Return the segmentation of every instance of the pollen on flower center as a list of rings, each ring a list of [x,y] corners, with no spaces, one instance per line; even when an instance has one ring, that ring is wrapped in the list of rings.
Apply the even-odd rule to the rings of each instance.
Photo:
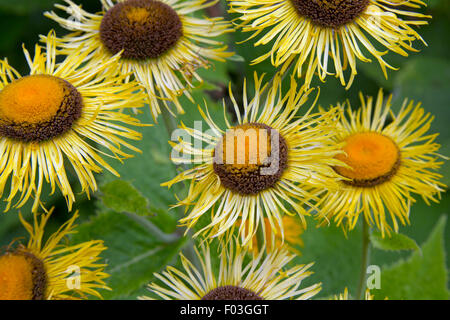
[[[256,123],[249,123],[237,126],[227,132],[214,150],[214,161],[213,165],[215,173],[219,176],[222,185],[227,188],[237,193],[247,195],[256,194],[275,185],[279,180],[287,165],[288,154],[286,141],[276,130],[264,124]]]
[[[32,75],[16,80],[5,87],[0,93],[0,135],[10,138],[21,140],[27,142],[48,140],[64,133],[70,129],[75,121],[81,116],[82,106],[82,97],[75,87],[68,82],[60,78],[48,75]]]
[[[352,168],[338,167],[334,168],[338,173],[353,180],[344,182],[352,185],[364,187],[371,187],[388,181],[397,171],[401,161],[399,149],[392,139],[376,132],[368,132],[353,134],[346,139],[346,144],[343,149],[346,154],[340,154],[335,157],[344,162]]]
[[[364,12],[369,3],[369,0],[290,0],[301,16],[308,18],[314,23],[323,27],[336,28],[346,24],[352,21]]]
[[[0,257],[0,300],[41,300],[45,298],[46,281],[47,283],[45,269],[43,263],[31,253],[19,251],[15,253],[7,253],[1,256]]]
[[[255,293],[247,289],[236,286],[228,285],[224,286],[218,287],[212,290],[204,296],[203,296],[201,300],[264,300]]]
[[[182,35],[182,23],[176,11],[166,4],[156,0],[129,0],[118,3],[106,12],[102,20],[100,28],[100,37],[102,42],[111,53],[116,54],[123,50],[122,57],[126,59],[141,60],[145,60],[151,58],[157,58],[173,47]]]

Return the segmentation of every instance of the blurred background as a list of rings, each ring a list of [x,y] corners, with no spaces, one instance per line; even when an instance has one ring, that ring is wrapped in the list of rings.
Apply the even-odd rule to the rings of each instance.
[[[163,232],[169,234],[176,232],[176,222],[181,213],[167,209],[176,201],[172,192],[159,186],[174,176],[176,170],[169,159],[169,137],[161,120],[158,126],[143,129],[144,139],[137,146],[144,152],[123,164],[110,162],[121,173],[121,180],[108,174],[98,176],[101,188],[90,201],[83,195],[79,195],[75,208],[81,212],[79,232],[69,240],[75,242],[91,239],[103,239],[110,249],[103,255],[110,265],[107,270],[111,275],[108,284],[116,290],[103,293],[106,299],[134,299],[137,295],[146,293],[144,285],[153,280],[153,272],[158,272],[169,264],[177,263],[176,254],[181,248],[185,249],[190,241],[184,238],[168,242],[150,234],[145,222],[149,222]],[[431,131],[440,133],[438,140],[442,147],[440,153],[450,157],[450,41],[450,0],[429,0],[425,12],[434,16],[429,25],[420,27],[419,32],[429,46],[415,42],[420,52],[411,54],[408,59],[391,53],[385,58],[399,71],[388,71],[389,79],[385,79],[377,64],[358,64],[359,73],[351,89],[347,91],[334,78],[328,77],[325,84],[315,82],[314,86],[321,85],[319,104],[326,107],[348,99],[355,109],[359,106],[358,94],[376,95],[380,87],[394,96],[394,103],[397,110],[405,97],[422,102],[423,108],[435,116]],[[384,251],[375,249],[371,251],[371,263],[381,267],[383,279],[381,290],[374,291],[376,298],[407,299],[448,299],[448,279],[450,244],[450,228],[445,222],[450,206],[449,192],[443,194],[440,203],[427,206],[420,198],[411,208],[411,226],[401,227],[401,232],[413,238],[421,247],[421,251]],[[322,282],[323,289],[319,296],[325,298],[349,288],[350,294],[355,294],[360,267],[361,231],[359,227],[345,237],[340,229],[333,227],[316,229],[312,220],[308,229],[301,235],[302,245],[297,245],[301,254],[295,262],[302,263],[316,262],[311,282]],[[22,50],[22,43],[33,53],[39,34],[47,34],[53,27],[59,36],[68,33],[43,16],[43,11],[53,10],[54,0],[0,0],[0,58],[8,58],[9,63],[24,75],[29,71]],[[208,82],[193,93],[196,100],[201,105],[204,97],[221,124],[222,115],[221,100],[227,101],[227,86],[230,81],[239,101],[244,77],[253,78],[253,72],[266,73],[269,80],[275,70],[268,62],[251,66],[249,62],[266,51],[267,47],[254,48],[252,41],[236,45],[250,35],[236,32],[222,38],[240,57],[226,63],[220,63],[201,73]],[[14,209],[5,214],[0,214],[0,246],[6,246],[14,239],[26,237],[17,215],[19,210]],[[49,198],[43,197],[47,207],[57,208],[47,230],[51,232],[70,217],[64,200],[59,194]],[[201,118],[195,105],[184,100],[185,115],[178,118],[189,124]],[[89,12],[101,11],[100,0],[77,0]],[[131,197],[143,205],[145,213],[130,205],[116,203],[117,199]],[[448,160],[440,170],[445,184],[450,185],[450,162]],[[219,5],[205,13],[211,15],[227,15],[224,0]],[[151,123],[151,117],[147,109],[140,117],[143,122]],[[20,210],[25,216],[29,217],[29,204]]]

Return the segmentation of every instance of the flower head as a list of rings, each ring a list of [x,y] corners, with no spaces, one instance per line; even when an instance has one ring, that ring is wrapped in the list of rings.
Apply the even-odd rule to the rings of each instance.
[[[409,51],[418,51],[412,47],[412,41],[419,40],[424,42],[413,27],[427,24],[426,20],[429,16],[416,12],[424,3],[420,0],[229,0],[230,12],[239,14],[238,19],[242,21],[241,25],[243,32],[253,32],[249,39],[262,35],[254,45],[268,45],[272,48],[265,54],[255,59],[252,63],[258,63],[270,58],[271,64],[277,67],[281,66],[284,73],[291,63],[294,67],[294,73],[301,77],[305,77],[305,88],[309,88],[311,81],[316,73],[323,82],[328,75],[336,76],[344,86],[350,87],[357,73],[357,61],[372,62],[370,55],[378,62],[385,76],[387,77],[386,68],[395,69],[382,58],[387,52],[391,51],[406,57]],[[344,72],[349,66],[351,70],[350,78],[346,79]],[[376,47],[384,47],[386,51],[379,51]]]
[[[210,60],[224,61],[225,58],[230,57],[232,53],[226,52],[227,46],[213,38],[233,30],[232,25],[221,18],[197,18],[191,14],[213,5],[218,1],[198,0],[101,0],[104,10],[96,15],[87,12],[70,0],[64,0],[68,4],[55,6],[72,16],[68,18],[59,17],[55,12],[46,12],[46,16],[54,20],[67,29],[75,32],[58,40],[58,47],[64,54],[72,54],[82,43],[89,54],[89,63],[97,63],[117,54],[122,56],[110,68],[126,73],[132,73],[135,80],[139,82],[145,90],[152,114],[155,120],[161,111],[160,102],[172,112],[168,101],[172,101],[178,112],[182,113],[183,109],[177,98],[184,93],[190,99],[189,89],[194,87],[194,80],[203,81],[196,69],[209,67]],[[76,22],[73,17],[78,17]]]
[[[297,90],[295,80],[291,78],[291,88],[283,95],[281,88],[281,77],[277,74],[271,83],[262,86],[263,77],[259,77],[255,74],[255,94],[249,101],[244,84],[243,116],[239,111],[239,106],[230,90],[230,95],[234,105],[238,123],[233,125],[226,119],[227,128],[224,130],[218,127],[207,111],[199,110],[210,127],[210,132],[204,132],[181,125],[188,137],[184,138],[177,144],[173,143],[174,150],[180,154],[172,157],[172,161],[185,161],[186,155],[192,157],[193,168],[183,172],[172,180],[164,184],[169,187],[175,183],[187,180],[191,183],[188,196],[177,205],[194,206],[189,214],[180,221],[189,228],[193,227],[208,210],[212,209],[210,223],[195,234],[204,233],[211,237],[222,235],[237,226],[236,222],[240,218],[239,231],[243,243],[248,243],[256,233],[257,227],[264,227],[266,217],[274,234],[284,234],[282,219],[283,215],[298,216],[304,226],[306,223],[305,216],[313,201],[319,199],[315,196],[324,189],[337,186],[335,180],[338,175],[331,167],[342,162],[333,157],[340,152],[330,138],[334,134],[334,111],[313,113],[312,108],[301,116],[297,115],[300,107],[306,103],[311,90],[304,94]],[[210,147],[204,148],[195,141],[207,143]],[[194,145],[190,140],[191,136],[195,140]]]
[[[0,256],[0,300],[53,300],[86,298],[88,294],[101,298],[100,289],[108,289],[103,280],[109,276],[103,272],[105,265],[98,263],[100,254],[106,249],[101,240],[93,240],[75,245],[68,245],[62,244],[62,240],[68,235],[73,233],[76,226],[74,222],[78,216],[78,212],[44,242],[44,232],[45,226],[53,211],[49,211],[38,218],[38,214],[33,214],[34,222],[32,226],[20,216],[22,223],[29,234],[30,238],[27,245],[20,244],[14,251],[10,248]]]
[[[340,181],[341,188],[337,191],[326,192],[319,203],[320,211],[319,217],[325,222],[333,220],[339,225],[344,222],[346,229],[353,229],[361,213],[369,224],[375,224],[382,234],[398,231],[398,220],[403,225],[409,222],[410,203],[414,202],[413,194],[420,195],[428,204],[431,200],[437,202],[441,192],[444,191],[445,185],[438,180],[442,177],[434,171],[443,163],[438,160],[443,157],[436,153],[440,146],[434,141],[438,134],[427,134],[433,117],[412,101],[405,100],[400,111],[395,115],[391,109],[391,95],[385,102],[381,89],[376,100],[371,97],[365,98],[361,95],[361,109],[353,112],[349,105],[347,109],[348,119],[343,115],[338,122],[338,135],[334,138],[336,143],[344,143],[343,149],[345,153],[336,155],[346,166],[336,166],[335,170],[345,178]],[[391,115],[392,121],[388,122]]]
[[[184,272],[170,266],[161,274],[154,274],[164,285],[153,283],[149,285],[149,289],[164,299],[169,300],[175,299],[180,300],[283,300],[287,299],[306,300],[317,294],[321,289],[321,284],[319,283],[304,288],[300,287],[303,280],[313,273],[307,270],[312,266],[312,263],[307,265],[297,265],[286,269],[287,264],[295,257],[283,249],[276,250],[266,254],[263,249],[258,255],[254,255],[250,261],[246,263],[247,248],[239,246],[238,242],[230,241],[220,253],[220,267],[217,275],[213,270],[210,247],[206,245],[201,245],[200,250],[196,249],[196,253],[201,263],[201,270],[197,269],[184,255],[180,254]]]
[[[96,63],[94,70],[85,68],[82,64],[86,54],[81,52],[82,48],[59,64],[56,63],[55,35],[51,31],[47,38],[45,53],[40,46],[36,46],[34,59],[24,48],[25,55],[31,70],[29,75],[23,77],[4,60],[0,61],[0,162],[0,196],[4,193],[8,181],[10,181],[10,192],[6,199],[8,210],[18,194],[21,196],[15,205],[20,208],[32,195],[34,198],[33,211],[38,210],[43,184],[49,182],[53,193],[57,186],[65,197],[70,210],[75,198],[66,170],[68,163],[72,166],[82,187],[82,191],[89,195],[90,190],[96,190],[97,186],[94,174],[106,169],[117,175],[115,170],[107,164],[96,148],[98,143],[113,154],[109,157],[120,159],[132,157],[120,148],[124,146],[134,151],[140,151],[123,139],[139,140],[141,135],[127,126],[140,126],[139,121],[121,112],[122,109],[143,107],[145,98],[142,94],[136,93],[137,85],[133,83],[123,84],[126,75],[120,75],[116,72],[108,71],[109,66],[117,62],[118,56]]]

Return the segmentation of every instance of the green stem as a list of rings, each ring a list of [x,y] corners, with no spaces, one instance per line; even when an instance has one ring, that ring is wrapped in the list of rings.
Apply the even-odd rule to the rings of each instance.
[[[161,114],[163,119],[164,125],[166,129],[168,136],[169,141],[172,137],[172,133],[177,129],[177,124],[175,119],[173,115],[169,112],[165,106],[162,106],[161,110]],[[173,186],[174,189],[177,194],[181,194],[185,192],[187,187],[184,183],[180,183]],[[175,164],[172,162],[173,166],[174,164],[175,173],[178,174],[179,170],[184,170],[188,169],[184,166],[186,165]],[[178,207],[177,212],[181,218],[184,214],[182,207]]]
[[[165,106],[162,106],[161,111],[161,115],[162,115],[166,130],[168,134],[169,139],[170,139],[173,131],[177,129],[177,126],[174,117],[170,113]]]
[[[361,266],[359,282],[357,294],[357,299],[362,300],[364,299],[366,285],[367,268],[369,264],[370,256],[370,228],[365,219],[363,217],[363,221],[362,244],[362,251]]]
[[[165,233],[146,218],[142,216],[137,215],[133,213],[129,213],[125,212],[124,214],[132,219],[147,229],[148,232],[156,237],[166,243],[172,243],[177,241],[181,239],[182,236],[176,233],[169,234]]]

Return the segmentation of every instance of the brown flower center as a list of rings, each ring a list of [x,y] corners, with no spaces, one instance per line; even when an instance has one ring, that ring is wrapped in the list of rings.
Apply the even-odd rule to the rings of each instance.
[[[82,97],[75,87],[68,82],[60,78],[48,75],[31,75],[17,80],[6,86],[0,93],[0,135],[6,137],[27,142],[39,142],[49,140],[66,132],[71,129],[74,122],[81,117],[82,107],[83,106]]]
[[[275,185],[280,179],[283,172],[287,167],[288,153],[288,148],[285,139],[274,129],[264,124],[256,123],[246,123],[248,124],[239,125],[227,131],[227,132],[214,150],[214,160],[213,167],[215,172],[219,177],[222,185],[227,188],[237,193],[245,195],[254,195]]]
[[[101,23],[100,30],[100,37],[102,42],[111,53],[116,54],[123,50],[122,57],[126,59],[141,60],[145,60],[151,58],[157,58],[173,47],[182,35],[182,23],[176,11],[166,4],[156,0],[129,0],[118,3],[106,12]]]
[[[369,0],[290,0],[301,16],[308,18],[314,23],[322,27],[337,28],[353,21],[365,11],[369,3]]]
[[[229,285],[225,286],[218,287],[212,290],[204,296],[201,300],[265,300],[259,296],[255,293],[247,289],[236,286]]]

